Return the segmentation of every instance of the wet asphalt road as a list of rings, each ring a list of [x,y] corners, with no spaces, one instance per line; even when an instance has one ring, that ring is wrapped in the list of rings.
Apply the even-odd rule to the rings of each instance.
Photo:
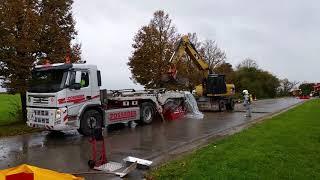
[[[114,126],[109,129],[105,136],[108,160],[115,161],[119,161],[128,155],[152,160],[163,153],[173,148],[178,147],[200,137],[234,127],[241,124],[254,120],[289,107],[302,101],[294,98],[286,98],[284,99],[277,99],[256,101],[253,105],[253,116],[250,120],[244,116],[243,108],[240,104],[236,106],[236,112],[204,112],[204,119],[199,119],[185,118],[173,121],[165,122],[158,121],[146,126],[137,126],[134,128],[129,128],[125,126]],[[24,163],[63,172],[73,172],[88,171],[87,162],[90,156],[91,149],[87,138],[81,136],[75,131],[70,131],[63,134],[56,134],[45,132],[5,138],[0,138],[0,169],[11,167]],[[88,175],[86,179],[118,179],[111,175]],[[130,176],[133,180],[141,178],[141,172],[139,171]]]

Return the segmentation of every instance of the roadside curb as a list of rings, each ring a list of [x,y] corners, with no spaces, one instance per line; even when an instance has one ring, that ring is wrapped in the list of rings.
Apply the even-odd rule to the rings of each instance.
[[[216,132],[209,133],[193,139],[189,141],[178,144],[172,147],[171,147],[165,151],[153,154],[147,157],[144,158],[146,159],[154,161],[153,162],[151,169],[156,168],[160,165],[165,163],[180,156],[191,153],[196,150],[206,146],[214,142],[227,136],[229,136],[239,132],[250,127],[254,125],[262,122],[280,114],[285,112],[298,106],[308,101],[310,100],[306,101],[302,101],[287,107],[271,113],[266,114],[266,115],[253,120],[248,121],[244,123],[242,123],[236,126],[232,127]]]

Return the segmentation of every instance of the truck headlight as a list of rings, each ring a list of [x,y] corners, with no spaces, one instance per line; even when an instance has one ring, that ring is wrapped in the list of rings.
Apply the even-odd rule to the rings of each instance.
[[[57,111],[56,109],[56,119],[60,119],[61,117],[62,112],[59,108]]]

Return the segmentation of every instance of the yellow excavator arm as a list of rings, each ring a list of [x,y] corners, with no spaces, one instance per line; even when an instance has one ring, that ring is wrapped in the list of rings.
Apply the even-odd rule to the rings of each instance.
[[[176,65],[178,64],[185,51],[189,56],[190,58],[197,67],[199,70],[203,71],[205,77],[207,77],[210,71],[208,63],[202,58],[194,46],[190,41],[187,35],[186,35],[182,37],[176,50],[171,57],[169,61],[170,62],[170,66],[169,73],[173,76],[171,77],[176,78],[177,70]]]

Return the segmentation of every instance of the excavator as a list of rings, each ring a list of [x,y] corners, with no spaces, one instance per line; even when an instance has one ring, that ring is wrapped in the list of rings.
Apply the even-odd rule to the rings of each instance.
[[[234,105],[235,85],[233,84],[227,84],[225,80],[225,75],[212,73],[213,72],[209,65],[201,56],[189,39],[187,35],[181,37],[181,39],[175,51],[171,57],[169,61],[169,69],[167,73],[171,82],[174,81],[178,82],[177,73],[178,73],[177,68],[183,55],[186,53],[195,65],[203,74],[202,80],[202,84],[195,86],[195,94],[197,101],[198,106],[200,110],[205,111],[214,111],[216,110],[221,111],[232,110],[234,109]]]

